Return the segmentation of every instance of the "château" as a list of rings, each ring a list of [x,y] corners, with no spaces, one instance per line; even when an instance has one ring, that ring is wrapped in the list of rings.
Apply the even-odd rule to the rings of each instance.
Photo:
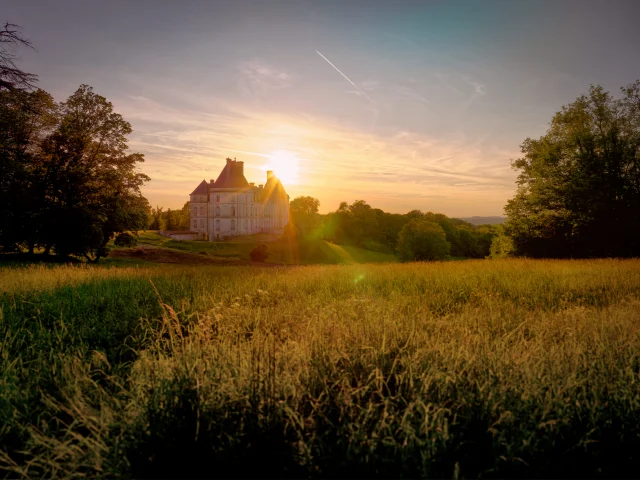
[[[289,198],[281,182],[272,171],[266,171],[266,184],[256,185],[247,181],[244,175],[244,162],[227,158],[226,163],[216,180],[202,181],[190,195],[190,230],[198,234],[198,238],[211,241],[231,237],[264,233],[282,234],[289,220]]]

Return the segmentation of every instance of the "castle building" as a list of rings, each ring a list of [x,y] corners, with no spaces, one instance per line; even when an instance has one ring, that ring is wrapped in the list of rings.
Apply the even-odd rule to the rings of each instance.
[[[190,231],[198,233],[198,238],[211,241],[224,238],[262,233],[282,234],[289,220],[289,198],[281,182],[271,171],[267,171],[266,184],[257,185],[247,182],[243,172],[244,162],[226,158],[226,164],[216,180],[202,181],[190,195]]]

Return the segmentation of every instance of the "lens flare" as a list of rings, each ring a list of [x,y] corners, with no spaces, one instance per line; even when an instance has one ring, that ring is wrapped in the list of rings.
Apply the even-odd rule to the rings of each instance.
[[[284,150],[280,150],[268,155],[269,163],[264,168],[264,170],[272,170],[276,176],[280,179],[285,186],[298,183],[299,166],[300,160],[294,152]]]

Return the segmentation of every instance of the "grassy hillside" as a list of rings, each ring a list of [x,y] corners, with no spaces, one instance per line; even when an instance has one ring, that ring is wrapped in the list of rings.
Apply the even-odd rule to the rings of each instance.
[[[241,237],[233,241],[219,242],[195,241],[177,241],[161,235],[154,231],[139,232],[139,244],[144,245],[149,245],[161,248],[167,248],[197,254],[201,254],[228,259],[249,260],[249,254],[258,243],[263,241],[268,244],[270,253],[267,261],[271,263],[292,264],[339,264],[396,262],[397,258],[391,254],[385,254],[351,246],[341,246],[329,243],[322,240],[312,240],[301,245],[285,239],[276,239],[272,236],[260,235]]]
[[[0,368],[0,466],[9,477],[211,477],[215,476],[372,477],[513,477],[615,476],[639,471],[640,425],[640,260],[549,261],[506,260],[422,264],[305,266],[292,268],[147,266],[119,267],[75,265],[0,269],[0,326],[3,332]]]

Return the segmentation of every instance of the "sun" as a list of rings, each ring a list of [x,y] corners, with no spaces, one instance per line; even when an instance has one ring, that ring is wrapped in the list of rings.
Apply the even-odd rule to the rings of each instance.
[[[283,150],[279,150],[271,154],[267,155],[269,162],[264,168],[264,170],[272,170],[284,185],[297,183],[298,179],[299,166],[300,160],[294,152]]]

